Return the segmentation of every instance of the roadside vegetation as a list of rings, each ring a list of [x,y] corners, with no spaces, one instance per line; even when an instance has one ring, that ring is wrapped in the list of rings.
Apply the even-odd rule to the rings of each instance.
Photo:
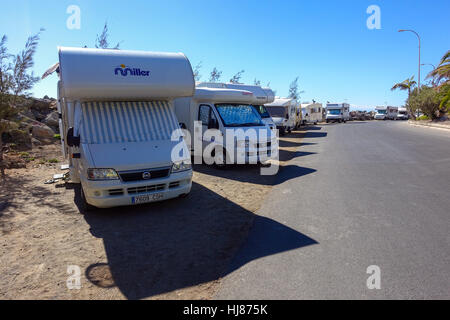
[[[442,119],[444,120],[448,118],[447,114],[450,113],[450,51],[447,51],[436,68],[428,74],[427,79],[431,80],[427,85],[423,85],[418,88],[417,83],[412,77],[394,85],[390,90],[402,90],[408,92],[408,97],[405,103],[410,115],[416,120],[425,120],[429,119],[433,120]],[[416,117],[419,112],[421,112],[425,115],[418,118]]]

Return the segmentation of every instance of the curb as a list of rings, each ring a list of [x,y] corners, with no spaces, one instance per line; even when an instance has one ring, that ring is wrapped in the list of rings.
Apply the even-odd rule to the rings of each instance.
[[[419,123],[411,121],[408,121],[408,124],[415,126],[428,127],[436,128],[441,129],[450,130],[450,126],[445,125],[441,125],[433,123]]]

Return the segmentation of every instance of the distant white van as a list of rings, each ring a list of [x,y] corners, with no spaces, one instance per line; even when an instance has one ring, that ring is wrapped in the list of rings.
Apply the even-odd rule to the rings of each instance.
[[[58,110],[60,114],[60,128],[63,153],[69,161],[70,178],[72,182],[81,184],[80,193],[83,209],[102,208],[131,205],[164,200],[186,195],[190,192],[192,183],[192,173],[189,150],[182,137],[177,118],[174,112],[173,98],[193,96],[194,90],[194,80],[191,66],[187,58],[182,53],[158,53],[134,51],[78,48],[59,48]],[[177,146],[181,148],[177,158],[173,158],[172,151]]]
[[[297,103],[294,99],[286,98],[282,98],[276,97],[272,103],[265,104],[265,106],[277,128],[279,131],[280,135],[284,135],[287,131],[289,133],[296,127],[297,109]]]
[[[303,103],[305,104],[301,104],[301,106],[303,117],[304,123],[317,125],[317,123],[322,122],[323,112],[323,108],[321,103]]]
[[[326,108],[326,121],[327,123],[332,122],[340,122],[338,123],[344,122],[344,123],[349,120],[350,120],[350,113],[349,111],[350,105],[346,103],[327,103]]]
[[[374,119],[377,120],[386,120],[387,111],[387,107],[381,106],[375,108],[375,112]]]
[[[398,109],[399,108],[390,106],[384,107],[385,106],[380,106],[375,108],[375,114],[374,119],[377,120],[396,120],[398,115]]]
[[[252,92],[245,90],[230,89],[221,87],[213,88],[197,84],[194,96],[190,98],[175,99],[175,112],[182,126],[186,128],[191,137],[190,150],[194,151],[194,158],[200,157],[208,164],[213,164],[221,168],[234,163],[264,163],[278,156],[278,146],[276,134],[263,121],[260,115],[253,106],[256,98]],[[208,133],[214,133],[216,136],[209,136]],[[227,140],[228,138],[234,141]]]
[[[398,107],[396,107],[388,106],[386,110],[387,111],[386,116],[387,119],[392,120],[397,120],[398,114]]]
[[[409,115],[407,109],[408,108],[403,107],[399,107],[398,109],[397,120],[407,120],[409,119]]]

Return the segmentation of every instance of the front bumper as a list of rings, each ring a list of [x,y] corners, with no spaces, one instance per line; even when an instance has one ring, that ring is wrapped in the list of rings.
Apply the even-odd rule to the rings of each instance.
[[[158,195],[155,199],[148,202],[156,202],[171,199],[190,192],[192,185],[192,170],[177,173],[173,173],[168,177],[157,179],[134,182],[122,182],[121,180],[103,181],[93,181],[82,179],[82,185],[87,202],[92,205],[99,208],[108,208],[112,207],[134,205],[133,198],[137,196],[148,195]]]

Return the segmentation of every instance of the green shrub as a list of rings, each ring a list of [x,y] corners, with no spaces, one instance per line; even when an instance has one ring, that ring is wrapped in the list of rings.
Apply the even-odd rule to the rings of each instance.
[[[48,162],[51,163],[57,163],[60,162],[56,159],[49,159]]]
[[[422,120],[429,120],[430,119],[427,115],[423,115],[417,118],[415,119],[419,121]]]
[[[440,101],[438,96],[438,92],[432,87],[422,86],[419,93],[416,87],[409,97],[408,102],[413,112],[417,112],[417,110],[421,110],[428,118],[433,119],[437,118],[437,111],[439,111],[439,107]]]
[[[25,158],[29,158],[29,156],[30,156],[28,152],[21,152],[19,153],[20,157]]]
[[[61,135],[59,134],[55,134],[54,137],[56,139],[61,139]]]

